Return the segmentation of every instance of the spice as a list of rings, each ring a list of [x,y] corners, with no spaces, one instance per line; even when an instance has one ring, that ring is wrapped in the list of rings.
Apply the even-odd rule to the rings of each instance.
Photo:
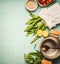
[[[28,1],[26,5],[26,8],[31,11],[34,11],[37,7],[37,3],[33,1]]]

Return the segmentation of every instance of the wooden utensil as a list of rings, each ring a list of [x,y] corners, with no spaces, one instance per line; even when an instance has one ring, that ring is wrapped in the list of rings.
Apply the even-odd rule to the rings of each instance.
[[[57,47],[51,47],[47,45],[43,45],[41,49],[44,51],[46,51],[50,49],[60,49],[60,47],[55,46]]]

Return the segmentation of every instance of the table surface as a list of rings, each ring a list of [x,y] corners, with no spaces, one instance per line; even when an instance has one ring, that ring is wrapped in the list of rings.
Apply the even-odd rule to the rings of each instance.
[[[25,64],[24,59],[24,53],[28,53],[29,52],[34,51],[34,44],[37,43],[37,46],[35,50],[38,50],[40,45],[39,46],[40,43],[43,39],[43,37],[41,38],[33,44],[30,44],[30,43],[33,38],[33,36],[32,35],[28,37],[24,36],[27,34],[24,32],[24,30],[26,26],[25,22],[26,24],[26,22],[30,17],[28,12],[25,8],[25,6],[26,0],[0,0],[0,64]],[[41,8],[42,7],[38,7],[36,11],[32,13],[37,14],[38,14]],[[57,59],[55,62],[55,64],[60,64],[59,61],[60,63],[60,59]],[[60,30],[60,25],[59,25],[55,28],[53,29]],[[60,3],[60,0],[55,0],[59,3]]]

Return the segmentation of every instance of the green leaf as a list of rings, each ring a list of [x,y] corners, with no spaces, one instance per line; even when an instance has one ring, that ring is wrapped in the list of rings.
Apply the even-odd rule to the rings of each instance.
[[[26,37],[30,35],[31,34],[33,33],[27,32]]]
[[[29,25],[33,23],[37,18],[33,18],[29,20],[25,23]]]
[[[46,31],[46,26],[44,24],[42,27],[43,32],[45,29]]]
[[[30,24],[29,25],[33,23],[33,19],[31,19],[27,21],[26,24]]]
[[[40,17],[33,14],[31,13],[33,12],[29,12],[31,17],[34,18],[40,18]]]
[[[26,37],[33,33],[34,33],[35,29],[32,29],[28,31],[26,35]]]
[[[42,19],[38,18],[31,24],[34,25]]]
[[[37,51],[28,53],[25,57],[27,57],[25,59],[26,63],[31,64],[40,64],[42,60],[43,57],[41,53],[41,51],[40,53],[37,49]],[[42,58],[40,58],[41,56]]]
[[[26,32],[27,32],[33,28],[33,26],[31,24],[30,26],[26,26],[28,27],[23,31]]]
[[[37,44],[35,44],[34,46],[34,50],[36,48]]]
[[[32,40],[31,45],[33,43],[41,37],[38,36],[34,36],[36,37]]]

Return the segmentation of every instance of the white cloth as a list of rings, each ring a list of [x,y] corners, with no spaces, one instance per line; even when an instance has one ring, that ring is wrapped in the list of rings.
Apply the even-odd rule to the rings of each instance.
[[[55,4],[51,6],[48,8],[42,8],[38,15],[45,20],[46,24],[50,30],[52,28],[55,26],[60,23],[60,5],[57,3],[55,3]]]

